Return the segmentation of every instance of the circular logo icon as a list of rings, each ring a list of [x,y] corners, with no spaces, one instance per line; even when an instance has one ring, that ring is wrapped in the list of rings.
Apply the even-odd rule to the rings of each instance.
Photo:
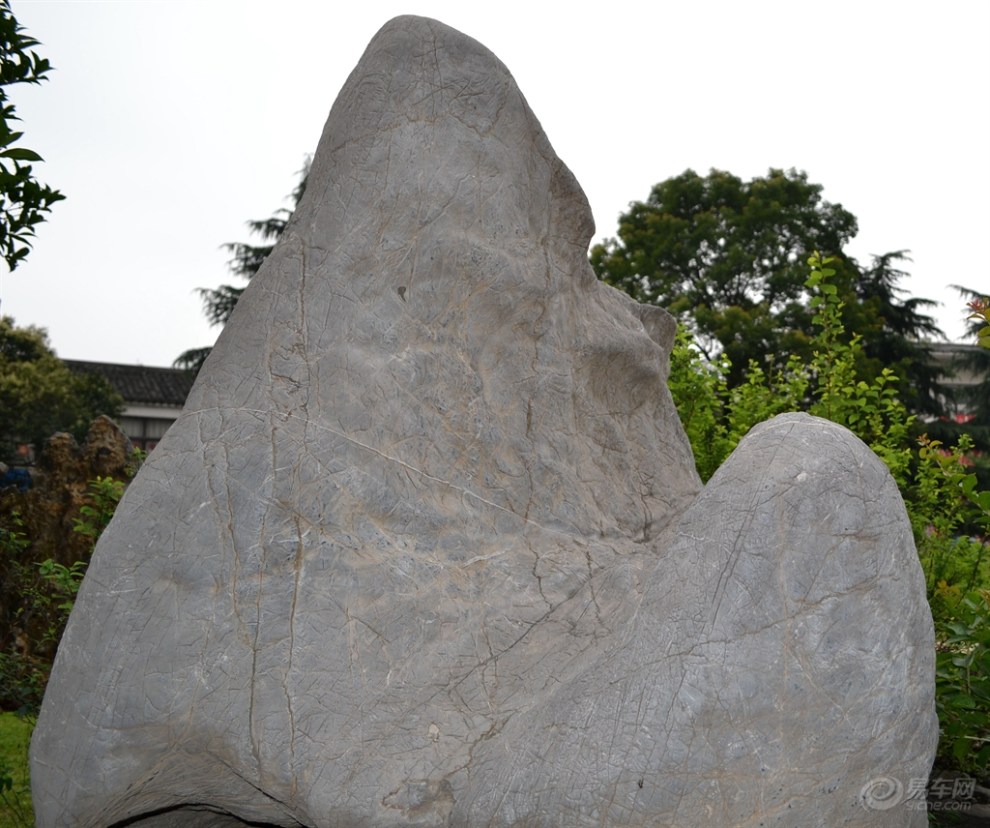
[[[885,776],[872,779],[864,785],[860,792],[861,801],[864,807],[870,810],[882,811],[887,810],[897,805],[902,799],[904,791],[904,786],[897,778]]]

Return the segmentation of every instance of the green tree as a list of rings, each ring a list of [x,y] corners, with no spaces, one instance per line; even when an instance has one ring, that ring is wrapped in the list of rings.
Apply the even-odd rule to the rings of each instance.
[[[53,434],[60,431],[70,432],[78,440],[83,439],[91,422],[102,413],[116,419],[120,416],[124,401],[102,376],[73,374],[51,349],[45,330],[35,327],[17,328],[12,318],[3,316],[0,320],[0,457],[10,457],[16,445],[25,444],[40,446]]]
[[[14,130],[12,122],[19,120],[15,114],[15,106],[8,101],[7,87],[18,83],[40,84],[52,67],[47,59],[39,57],[32,48],[39,45],[38,41],[26,35],[11,11],[9,0],[0,0],[0,253],[12,271],[28,255],[36,225],[42,222],[54,203],[64,198],[60,192],[37,182],[30,163],[43,160],[37,152],[16,144],[24,133]]]
[[[247,243],[228,243],[223,247],[233,255],[228,265],[233,275],[248,281],[256,274],[286,227],[305,190],[310,164],[308,158],[299,173],[300,179],[290,196],[293,203],[293,209],[280,208],[268,219],[248,221],[247,225],[250,231],[261,239],[262,244],[254,245]],[[201,288],[199,292],[203,302],[205,314],[211,325],[223,327],[229,319],[245,287],[236,285],[222,284],[215,289]],[[198,371],[211,351],[209,347],[186,350],[173,363],[175,367]]]
[[[899,392],[908,408],[919,414],[940,416],[944,413],[949,392],[941,382],[941,373],[926,342],[946,338],[933,318],[925,312],[938,304],[933,300],[915,297],[905,297],[906,291],[897,284],[909,275],[896,265],[909,259],[906,251],[901,250],[873,256],[870,266],[860,267],[853,262],[855,280],[852,294],[845,297],[846,304],[843,309],[843,322],[846,329],[858,333],[862,339],[862,349],[859,367],[861,373],[872,378],[878,376],[883,369],[891,369],[899,379]]]
[[[730,388],[742,383],[751,361],[769,368],[782,368],[791,354],[808,360],[814,332],[804,262],[814,250],[841,251],[857,232],[856,218],[847,210],[822,199],[822,186],[809,182],[805,172],[774,170],[749,182],[717,169],[703,177],[691,170],[656,185],[645,202],[634,202],[620,220],[617,236],[593,247],[590,259],[598,277],[642,301],[666,307],[691,331],[700,350],[711,363],[724,353],[732,364],[726,379]],[[896,282],[905,274],[894,265],[906,258],[903,250],[875,258],[871,267],[861,268],[852,258],[837,257],[835,287],[843,299],[845,328],[863,334],[862,373],[872,376],[896,363],[913,382],[911,403],[921,411],[938,407],[937,377],[931,368],[921,337],[942,335],[934,321],[922,311],[933,303],[923,299],[902,300]]]

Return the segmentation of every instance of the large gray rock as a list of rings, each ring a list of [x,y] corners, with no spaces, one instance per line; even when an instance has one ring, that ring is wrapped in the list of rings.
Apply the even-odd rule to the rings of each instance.
[[[332,109],[302,202],[275,251],[245,294],[191,394],[185,413],[146,462],[100,542],[61,646],[31,749],[38,826],[589,826],[925,825],[925,814],[898,800],[896,786],[927,775],[934,747],[932,626],[903,504],[883,465],[848,431],[800,414],[778,418],[752,432],[703,492],[665,383],[673,320],[596,282],[585,257],[593,226],[584,194],[552,149],[505,67],[478,43],[434,21],[407,17],[393,20],[375,37]],[[874,779],[896,789],[881,798]]]

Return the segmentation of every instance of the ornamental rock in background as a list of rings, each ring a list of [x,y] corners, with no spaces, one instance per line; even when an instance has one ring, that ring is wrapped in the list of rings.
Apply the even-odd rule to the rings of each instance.
[[[331,111],[302,202],[275,250],[243,296],[176,422],[134,480],[95,553],[60,650],[31,748],[38,826],[561,826],[922,826],[926,819],[896,787],[927,776],[935,745],[932,626],[904,507],[882,464],[847,430],[803,415],[782,416],[754,430],[703,491],[665,382],[674,321],[596,281],[585,256],[594,225],[584,194],[550,145],[506,68],[480,44],[432,20],[394,19],[372,41]]]

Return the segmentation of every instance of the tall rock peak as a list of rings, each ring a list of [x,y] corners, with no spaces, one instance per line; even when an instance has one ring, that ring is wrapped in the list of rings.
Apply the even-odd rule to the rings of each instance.
[[[377,33],[331,110],[301,203],[271,256],[245,292],[189,397],[186,410],[145,463],[97,548],[60,648],[31,750],[38,826],[548,826],[755,825],[768,814],[780,824],[914,825],[903,809],[868,810],[857,797],[870,767],[891,774],[926,773],[932,746],[931,624],[902,504],[882,464],[845,430],[801,416],[779,420],[752,434],[703,492],[666,383],[674,320],[596,281],[586,258],[593,225],[585,195],[548,140],[507,69],[482,45],[434,20],[401,16]]]

